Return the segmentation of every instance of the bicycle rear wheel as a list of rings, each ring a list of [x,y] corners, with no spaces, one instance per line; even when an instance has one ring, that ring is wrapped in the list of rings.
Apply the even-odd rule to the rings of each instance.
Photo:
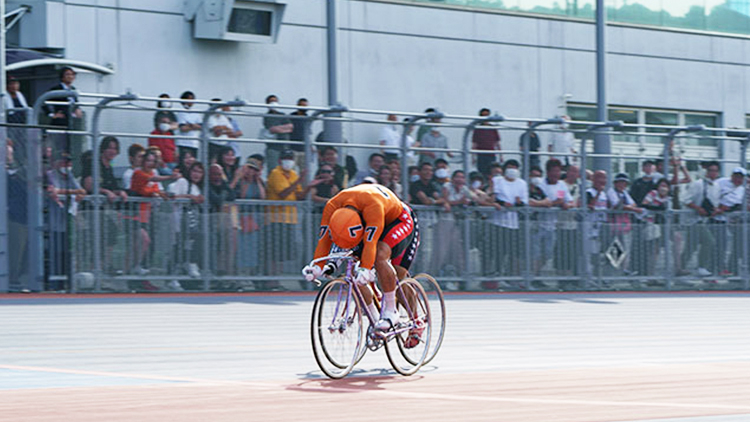
[[[365,342],[365,333],[361,310],[352,285],[340,279],[336,279],[326,284],[319,293],[313,307],[311,322],[311,337],[314,356],[321,370],[329,377],[335,379],[343,378],[352,370],[358,359]]]
[[[412,277],[421,284],[427,296],[430,306],[430,314],[432,326],[437,331],[433,331],[430,342],[430,350],[423,364],[424,365],[430,362],[438,352],[444,339],[446,323],[445,312],[445,304],[442,290],[436,280],[428,274],[424,273],[420,273]]]
[[[429,350],[431,331],[430,306],[424,290],[418,282],[412,279],[406,279],[399,282],[396,294],[400,316],[399,323],[394,327],[396,334],[389,338],[385,344],[386,354],[394,370],[403,375],[411,375],[417,372],[424,362],[428,354]]]

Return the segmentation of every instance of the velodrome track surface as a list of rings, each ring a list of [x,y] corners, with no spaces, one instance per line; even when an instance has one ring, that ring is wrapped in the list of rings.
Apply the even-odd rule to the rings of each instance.
[[[120,421],[345,421],[358,420],[603,422],[608,421],[750,422],[750,293],[626,294],[622,293],[530,294],[454,294],[446,296],[448,325],[444,346],[431,365],[410,378],[393,373],[383,351],[367,354],[354,374],[339,382],[322,378],[309,347],[309,316],[314,296],[310,294],[172,295],[114,295],[92,296],[0,295],[0,421],[26,422],[47,421],[115,422]]]

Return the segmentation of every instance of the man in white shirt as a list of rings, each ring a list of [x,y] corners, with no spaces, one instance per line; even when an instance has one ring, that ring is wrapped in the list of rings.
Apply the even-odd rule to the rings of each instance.
[[[183,102],[182,105],[184,111],[178,112],[177,115],[180,133],[183,135],[197,138],[195,139],[176,139],[176,144],[181,151],[184,148],[190,149],[194,156],[198,157],[197,152],[200,147],[201,141],[198,139],[201,135],[203,114],[192,112],[194,103],[190,102]],[[195,99],[195,95],[190,91],[185,91],[180,97],[184,100],[191,100]]]
[[[704,177],[692,183],[689,188],[686,206],[696,212],[685,216],[684,221],[688,229],[687,234],[686,245],[681,257],[681,268],[687,268],[693,254],[699,249],[697,275],[704,277],[718,272],[718,255],[716,245],[716,232],[724,229],[718,225],[710,223],[714,221],[710,217],[719,205],[721,197],[721,187],[719,183],[720,164],[716,161],[711,161],[703,165],[706,172]]]
[[[215,138],[221,138],[209,141],[209,156],[211,159],[215,158],[223,146],[230,146],[234,151],[238,157],[240,152],[238,145],[229,139],[238,137],[233,124],[229,117],[220,112],[231,112],[231,107],[225,106],[210,116],[208,120],[209,136]],[[222,100],[214,97],[213,102],[221,102]]]
[[[726,214],[740,211],[742,206],[745,193],[745,180],[747,173],[745,169],[741,167],[734,168],[730,177],[723,178],[718,181],[721,188],[721,196],[718,207],[713,212],[714,219],[720,222],[723,229],[720,229],[717,239],[717,248],[719,251],[720,260],[719,264],[724,268],[719,273],[720,276],[728,276],[738,273],[738,265],[740,253],[742,249],[741,240],[741,231],[736,229],[736,225],[741,221],[736,215]],[[726,255],[726,248],[730,247],[729,237],[731,237],[732,248],[728,263],[723,260]]]
[[[562,171],[562,163],[558,160],[553,158],[547,161],[546,166],[547,177],[543,179],[539,187],[550,202],[550,207],[563,210],[573,207],[573,199],[569,191],[568,185],[560,179]],[[547,211],[541,214],[539,220],[539,229],[535,238],[535,247],[539,249],[539,253],[534,255],[538,257],[535,265],[535,272],[537,273],[555,253],[554,248],[556,244],[556,225],[558,218],[556,209],[554,212]]]
[[[520,230],[518,212],[514,209],[528,205],[528,184],[520,178],[519,163],[512,159],[506,161],[503,166],[503,175],[496,176],[493,180],[493,195],[495,200],[503,209],[494,213],[492,224],[500,227],[500,260],[501,270],[504,260],[508,258],[506,274],[511,275],[520,275],[521,261],[524,252],[523,237]]]
[[[398,116],[390,113],[387,117],[387,121],[391,122],[391,123],[382,127],[380,132],[379,139],[380,145],[384,146],[383,152],[387,161],[388,160],[400,157],[401,135],[396,124],[398,121]]]
[[[577,161],[576,157],[565,155],[566,154],[577,154],[575,147],[575,138],[573,133],[568,130],[570,118],[569,116],[562,116],[564,123],[560,124],[557,131],[552,133],[548,149],[548,151],[554,154],[554,158],[558,159],[567,166],[576,163]]]

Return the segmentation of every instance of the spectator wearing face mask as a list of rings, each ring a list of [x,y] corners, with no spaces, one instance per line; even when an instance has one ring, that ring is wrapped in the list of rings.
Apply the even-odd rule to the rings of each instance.
[[[195,95],[190,91],[184,91],[180,98],[187,101],[181,103],[182,111],[178,112],[177,116],[180,134],[191,137],[191,139],[177,139],[176,144],[180,149],[180,155],[184,149],[190,152],[197,157],[197,152],[200,147],[200,140],[198,139],[201,135],[203,118],[201,113],[194,112],[194,103],[190,101],[195,99]]]
[[[450,251],[463,250],[463,222],[466,217],[466,207],[475,201],[474,195],[466,183],[465,173],[461,170],[455,170],[452,175],[449,182],[442,184],[442,196],[450,207],[452,211],[440,212],[437,230],[439,239],[451,239],[451,242],[440,242],[435,249],[436,253],[434,260],[437,269],[441,270],[446,276],[457,276],[464,273],[465,269],[463,254],[458,254],[449,259]],[[459,286],[454,282],[450,282],[445,285],[448,290],[457,290]],[[447,264],[455,260],[457,267]]]
[[[159,127],[159,125],[162,121],[162,118],[166,118],[169,124],[169,128],[173,133],[179,129],[179,125],[176,114],[172,111],[173,103],[170,101],[157,101],[157,107],[159,110],[155,112],[154,117],[154,127]],[[165,99],[170,99],[169,95],[163,92],[158,98]]]
[[[75,179],[70,155],[66,152],[58,152],[55,157],[54,168],[46,173],[46,188],[48,200],[47,207],[48,211],[47,215],[49,231],[49,240],[50,256],[54,258],[50,260],[48,274],[70,277],[70,252],[68,238],[70,232],[69,223],[69,215],[75,216],[78,204],[87,193]],[[65,287],[60,281],[48,281],[47,288],[51,290],[60,290]]]
[[[265,234],[267,238],[267,245],[278,245],[268,252],[268,260],[271,266],[270,270],[271,274],[278,274],[284,262],[300,257],[297,250],[300,244],[301,234],[299,228],[297,209],[293,204],[289,206],[268,206]],[[293,150],[285,150],[280,155],[277,166],[270,172],[267,183],[267,199],[274,201],[301,201],[306,197],[311,188],[323,182],[323,179],[315,179],[305,187],[304,180],[307,173],[303,170],[299,176],[294,169],[295,163],[294,159],[295,155]],[[279,286],[268,286],[274,288]]]
[[[527,183],[521,179],[518,161],[512,159],[506,161],[503,166],[503,175],[496,176],[493,180],[493,196],[495,200],[502,208],[495,213],[492,223],[497,229],[496,238],[492,239],[492,245],[499,249],[499,255],[495,249],[495,254],[488,258],[496,262],[495,272],[505,270],[507,275],[520,275],[522,253],[517,252],[524,250],[523,238],[521,235],[518,208],[527,206],[529,202],[529,191]],[[491,248],[487,248],[489,252],[493,252]]]
[[[435,159],[435,165],[434,178],[436,182],[442,186],[446,183],[450,182],[450,171],[449,166],[447,161],[443,159]]]
[[[476,171],[470,173],[469,176],[470,182],[468,186],[471,191],[474,198],[475,203],[478,205],[490,206],[494,204],[490,196],[485,191],[486,186],[484,177],[480,172]]]
[[[282,112],[276,108],[279,106],[278,97],[272,94],[266,97],[265,102],[269,107],[266,115],[263,119],[263,127],[260,133],[260,138],[263,139],[279,141],[289,141],[294,130],[294,126],[291,120]],[[288,143],[274,143],[267,145],[265,155],[269,163],[275,163],[283,151],[293,151]]]
[[[176,144],[174,138],[164,138],[160,136],[174,136],[174,133],[171,128],[169,117],[165,116],[160,118],[154,130],[149,134],[159,136],[147,139],[149,147],[157,147],[160,151],[163,162],[168,166],[170,170],[175,168],[177,164]]]

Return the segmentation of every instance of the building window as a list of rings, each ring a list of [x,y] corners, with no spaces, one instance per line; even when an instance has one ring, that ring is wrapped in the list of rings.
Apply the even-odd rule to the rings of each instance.
[[[619,134],[614,137],[614,142],[632,142],[661,145],[663,142],[662,138],[655,136],[641,135],[645,133],[667,133],[671,130],[670,126],[685,126],[702,124],[707,127],[720,127],[720,117],[719,113],[703,112],[690,112],[673,110],[645,109],[613,106],[608,109],[608,120],[621,120],[625,123],[632,124],[645,124],[665,127],[647,128],[626,128],[621,132],[628,132],[628,134]],[[708,131],[696,132],[689,137],[679,138],[680,145],[692,147],[696,146],[715,147],[717,144],[716,140],[710,138],[712,133]],[[575,104],[567,106],[568,114],[572,120],[596,120],[596,107],[589,104]],[[578,139],[584,134],[578,134]],[[579,124],[577,128],[583,128]],[[747,120],[750,122],[750,115]]]

